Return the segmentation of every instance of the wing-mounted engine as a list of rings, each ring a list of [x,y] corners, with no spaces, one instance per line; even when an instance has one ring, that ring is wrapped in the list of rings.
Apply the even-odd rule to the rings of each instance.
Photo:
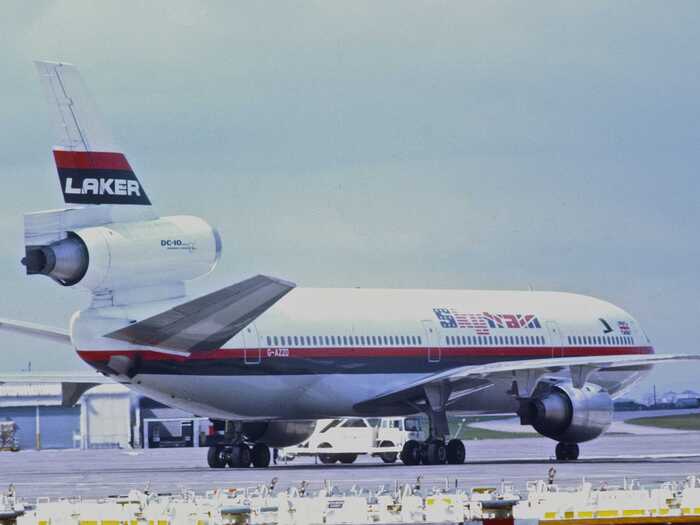
[[[140,302],[132,290],[151,290],[141,299],[150,301],[183,295],[182,282],[208,274],[218,262],[221,250],[221,240],[216,230],[200,218],[189,216],[177,216],[127,222],[103,222],[110,219],[100,207],[85,207],[29,214],[25,216],[25,256],[22,261],[28,275],[45,275],[64,286],[79,285],[89,290],[97,297],[110,297],[114,305]]]
[[[591,383],[584,384],[582,388],[575,388],[571,382],[548,383],[543,381],[529,398],[520,399],[519,416],[523,425],[532,425],[538,433],[561,442],[572,443],[579,443],[595,439],[607,430],[612,421],[613,403],[611,396],[599,386]]]

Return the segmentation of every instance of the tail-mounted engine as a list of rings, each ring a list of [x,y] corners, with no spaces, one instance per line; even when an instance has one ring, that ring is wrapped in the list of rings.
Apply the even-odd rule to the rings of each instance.
[[[177,216],[130,222],[114,222],[96,226],[82,227],[81,223],[94,224],[90,216],[96,208],[83,208],[26,215],[25,226],[25,256],[22,261],[28,275],[47,275],[63,286],[81,285],[95,293],[106,291],[131,289],[167,283],[187,281],[206,274],[214,268],[221,251],[221,240],[216,230],[200,218],[189,216]]]
[[[587,383],[581,388],[575,388],[570,381],[552,384],[544,384],[534,392],[532,397],[521,399],[518,414],[521,419],[521,424],[533,426],[536,431],[545,436],[561,442],[576,443],[588,441],[596,438],[606,431],[612,422],[613,400],[607,392],[596,384]]]

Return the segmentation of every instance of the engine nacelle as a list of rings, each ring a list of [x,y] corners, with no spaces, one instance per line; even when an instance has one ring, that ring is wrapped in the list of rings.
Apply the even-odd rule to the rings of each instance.
[[[247,422],[243,423],[242,428],[243,434],[251,441],[258,443],[263,443],[271,447],[280,448],[296,445],[305,441],[311,436],[315,429],[316,425],[316,421],[272,421],[268,422]]]
[[[26,255],[22,262],[26,266],[27,274],[41,274],[49,276],[64,286],[80,285],[94,291],[133,288],[194,279],[210,272],[218,261],[221,251],[221,242],[218,232],[202,219],[191,216],[174,216],[147,221],[119,223],[76,229],[67,233],[65,238],[46,245],[31,245],[26,247]]]
[[[561,382],[553,385],[542,393],[521,401],[521,406],[519,412],[522,424],[531,424],[536,431],[545,436],[561,442],[572,443],[578,443],[588,441],[596,438],[606,431],[612,422],[613,410],[613,402],[611,396],[603,389],[597,385],[588,383],[581,388],[576,388],[569,382]]]

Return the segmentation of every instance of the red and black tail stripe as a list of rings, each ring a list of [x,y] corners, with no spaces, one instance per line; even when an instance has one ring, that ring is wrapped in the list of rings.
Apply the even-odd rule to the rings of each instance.
[[[116,204],[151,205],[150,201],[124,155],[116,152],[95,152],[54,150],[54,155],[65,203],[75,204]]]

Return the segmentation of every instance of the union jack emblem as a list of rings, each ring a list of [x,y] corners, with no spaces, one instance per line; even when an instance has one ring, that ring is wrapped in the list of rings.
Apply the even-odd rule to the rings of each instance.
[[[618,321],[618,325],[620,332],[624,335],[631,335],[631,329],[628,323],[623,321]]]

